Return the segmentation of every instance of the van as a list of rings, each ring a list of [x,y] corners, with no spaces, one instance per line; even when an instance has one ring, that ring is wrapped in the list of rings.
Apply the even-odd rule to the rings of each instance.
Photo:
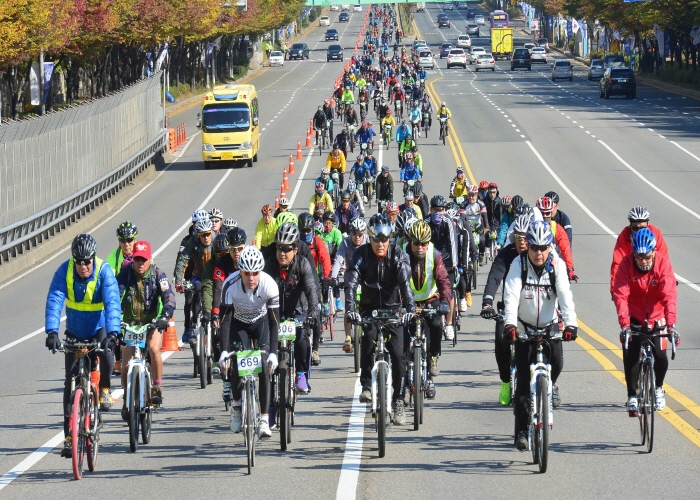
[[[196,126],[202,130],[202,156],[206,169],[211,168],[214,162],[225,161],[244,161],[248,167],[253,167],[253,162],[257,162],[260,143],[260,132],[258,98],[255,87],[251,85],[228,84],[215,87],[205,95],[201,112],[197,117]]]
[[[420,3],[416,3],[416,12],[425,12],[425,3],[423,2],[418,2]]]

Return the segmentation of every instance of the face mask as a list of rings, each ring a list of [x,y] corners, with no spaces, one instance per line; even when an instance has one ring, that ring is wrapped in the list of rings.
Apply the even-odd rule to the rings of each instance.
[[[333,227],[334,226],[328,227],[327,228],[324,224],[323,229],[323,231],[326,233],[330,233],[332,231]]]
[[[441,212],[435,212],[431,214],[431,219],[435,224],[439,224],[442,221],[443,215]]]
[[[308,244],[312,242],[313,232],[308,232],[310,233],[302,233],[302,238],[304,242]]]

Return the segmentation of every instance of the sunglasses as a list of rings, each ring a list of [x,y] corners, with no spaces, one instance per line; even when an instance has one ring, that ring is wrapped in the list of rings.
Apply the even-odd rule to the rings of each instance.
[[[246,247],[243,245],[241,246],[233,246],[228,250],[238,253],[242,252],[242,250]]]
[[[212,224],[216,224],[221,222],[221,219],[216,218],[212,218],[210,219],[212,223]]]
[[[218,251],[220,252],[216,252],[216,256],[218,257],[222,257],[226,255],[229,252],[225,251]]]
[[[651,253],[643,254],[636,253],[635,252],[634,257],[636,260],[645,261],[650,260],[653,258],[653,254],[650,252]]]
[[[84,266],[88,266],[92,263],[92,259],[75,259],[74,261],[76,265]]]
[[[291,246],[277,246],[276,248],[277,252],[284,253],[289,253],[293,251],[295,247]]]
[[[201,237],[210,237],[212,234],[212,232],[210,231],[206,232],[202,232],[198,233],[198,236]]]
[[[382,233],[380,233],[371,238],[373,242],[378,243],[385,243],[389,241],[389,236],[386,235]]]
[[[133,243],[135,240],[135,238],[119,238],[119,242],[122,243]]]
[[[429,243],[430,242],[412,242],[415,246],[420,247],[428,247]]]
[[[257,276],[261,273],[259,271],[253,272],[242,271],[242,274],[247,277],[256,276]]]
[[[364,236],[364,232],[351,232],[351,236],[354,238],[363,238]]]
[[[529,249],[533,251],[534,252],[539,252],[543,253],[549,249],[549,245],[529,245]]]
[[[516,234],[515,233],[515,238],[519,241],[525,241],[526,239],[526,235]]]

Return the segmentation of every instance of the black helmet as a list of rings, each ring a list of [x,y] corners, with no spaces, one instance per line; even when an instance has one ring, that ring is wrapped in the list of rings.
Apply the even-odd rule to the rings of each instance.
[[[327,220],[331,220],[335,225],[337,218],[335,213],[331,211],[325,211],[322,218],[324,222]]]
[[[522,215],[527,215],[531,217],[531,218],[534,217],[534,211],[532,207],[528,204],[524,203],[517,208],[515,212],[516,217]]]
[[[556,192],[552,191],[548,191],[544,196],[549,198],[551,199],[553,203],[558,204],[560,199],[559,200],[559,196]]]
[[[229,249],[228,238],[226,234],[221,233],[216,236],[214,243],[214,249],[213,247],[214,252],[228,252]]]
[[[514,210],[515,210],[524,203],[522,196],[518,195],[516,195],[512,197],[511,205]]]
[[[116,231],[116,236],[119,238],[136,238],[138,234],[138,228],[129,221],[124,221],[119,226]]]
[[[227,232],[227,238],[229,246],[238,246],[246,244],[247,237],[246,233],[244,229],[239,227],[234,227]]]
[[[314,229],[315,221],[313,215],[307,212],[304,212],[298,215],[298,227],[301,229]]]
[[[441,195],[436,195],[431,198],[430,205],[431,208],[445,208],[446,204],[446,202],[445,198]]]
[[[413,193],[415,197],[419,197],[422,193],[422,184],[420,181],[416,181],[412,189]]]
[[[96,252],[96,241],[90,234],[79,234],[74,239],[71,246],[71,252],[74,259],[79,260],[83,260],[94,259]]]

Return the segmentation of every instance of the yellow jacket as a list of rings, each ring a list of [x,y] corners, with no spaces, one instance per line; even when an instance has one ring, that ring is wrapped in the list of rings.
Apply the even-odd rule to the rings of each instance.
[[[382,127],[388,124],[393,126],[394,127],[396,126],[396,122],[393,116],[394,115],[387,115],[382,119],[381,124]]]
[[[346,160],[344,154],[341,152],[337,158],[333,156],[332,150],[328,155],[326,163],[326,167],[330,170],[336,169],[340,170],[341,173],[345,173],[346,169]]]
[[[277,228],[277,223],[275,218],[272,218],[270,223],[266,224],[263,217],[257,222],[254,241],[257,248],[260,249],[269,245],[274,242],[274,240]]]
[[[316,204],[320,202],[324,203],[327,211],[334,211],[333,203],[331,198],[328,192],[324,191],[323,195],[320,197],[314,193],[310,199],[308,208],[308,212],[312,214],[314,213],[314,209]]]

